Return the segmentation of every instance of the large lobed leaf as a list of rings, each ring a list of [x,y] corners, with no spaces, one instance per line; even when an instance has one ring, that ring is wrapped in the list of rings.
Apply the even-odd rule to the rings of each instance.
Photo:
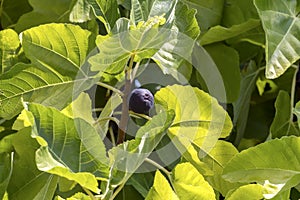
[[[243,151],[235,156],[226,166],[223,172],[223,177],[227,180],[233,182],[241,182],[246,183],[257,182],[262,184],[268,182],[275,185],[280,186],[279,190],[284,191],[289,189],[299,184],[300,170],[299,166],[300,158],[300,137],[290,136],[288,137],[283,137],[280,139],[275,139],[256,146]],[[276,195],[278,192],[276,190]]]
[[[300,26],[300,22],[296,8],[297,6],[297,0],[255,0],[255,5],[258,11],[260,17],[262,21],[263,27],[266,33],[266,77],[273,79],[278,77],[284,73],[290,66],[300,58],[300,38],[299,34]]]
[[[155,96],[155,100],[157,104],[162,105],[156,110],[164,109],[168,110],[170,109],[175,110],[175,119],[168,131],[169,138],[172,138],[172,142],[175,142],[182,153],[192,144],[194,144],[205,152],[209,152],[213,147],[219,138],[223,138],[228,136],[232,128],[232,124],[229,116],[225,110],[218,104],[217,100],[212,97],[208,94],[197,88],[194,88],[190,86],[172,85],[164,88],[157,92]]]
[[[93,126],[81,118],[70,118],[53,108],[47,107],[37,104],[27,104],[27,115],[32,127],[32,136],[35,137],[41,146],[36,152],[36,161],[38,169],[49,173],[61,176],[78,183],[82,186],[95,192],[99,192],[97,188],[98,183],[97,182],[96,177],[104,179],[107,177],[108,171],[108,160],[107,160],[105,147],[100,137]]]
[[[145,200],[159,200],[166,199],[175,200],[179,199],[183,200],[198,199],[207,199],[211,200],[215,199],[215,194],[213,188],[207,183],[202,175],[189,163],[180,163],[172,170],[172,174],[170,178],[172,187],[169,184],[165,177],[158,171],[155,173],[154,183],[147,196]],[[172,189],[173,186],[174,192]]]
[[[22,43],[26,56],[31,60],[31,64],[19,63],[7,72],[2,75],[0,79],[0,116],[4,118],[11,118],[18,114],[22,109],[21,97],[24,101],[41,103],[61,109],[65,106],[82,91],[90,87],[92,83],[87,71],[89,70],[82,67],[89,52],[95,47],[94,43],[95,37],[91,32],[82,29],[78,26],[67,24],[47,24],[27,30],[22,33]]]

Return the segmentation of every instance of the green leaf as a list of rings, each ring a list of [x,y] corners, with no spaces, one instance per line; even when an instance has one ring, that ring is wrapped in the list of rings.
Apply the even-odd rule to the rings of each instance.
[[[226,92],[227,103],[231,103],[235,101],[236,101],[240,94],[240,85],[241,79],[239,63],[239,57],[237,52],[232,48],[222,44],[215,44],[211,45],[205,46],[206,51],[208,52],[216,64],[220,73],[221,74],[224,85]]]
[[[71,118],[79,118],[83,119],[93,125],[95,121],[93,117],[92,108],[92,103],[90,98],[88,94],[83,92],[74,100],[73,99],[72,103],[62,110],[62,113]]]
[[[28,104],[28,115],[32,114],[35,121],[31,121],[32,127],[32,136],[35,137],[41,146],[36,153],[36,160],[39,170],[58,175],[74,181],[95,192],[98,192],[97,187],[98,183],[97,182],[96,177],[104,179],[107,177],[108,171],[108,161],[106,155],[106,149],[101,139],[95,129],[86,121],[80,118],[73,119],[66,116],[54,108],[47,107],[37,104]]]
[[[115,23],[120,16],[118,8],[118,1],[116,0],[85,0],[86,3],[90,4],[90,5],[93,9],[94,14],[96,15],[99,20],[103,23],[106,28],[106,32],[110,32],[113,27],[114,27]]]
[[[234,25],[238,25],[244,23],[249,20],[254,19],[259,19],[259,17],[255,6],[254,5],[253,0],[242,0],[244,1],[236,0],[226,0],[224,7],[223,14],[222,24],[226,27],[230,27]]]
[[[32,10],[32,9],[28,1],[28,0],[5,0],[1,2],[1,27],[4,29],[15,26],[15,25],[20,17],[24,14]]]
[[[163,109],[168,110],[175,110],[175,118],[171,126],[168,130],[168,135],[176,145],[180,152],[184,153],[191,144],[195,144],[198,147],[206,152],[209,152],[219,138],[227,137],[232,129],[232,124],[229,116],[225,110],[220,106],[216,100],[208,94],[197,88],[194,88],[190,86],[172,85],[173,86],[168,86],[162,89],[155,94],[155,102],[163,107],[162,108],[158,107],[157,112]]]
[[[20,49],[21,45],[20,44],[19,38],[17,33],[11,29],[8,29],[0,31],[0,74],[1,74],[7,71],[20,60],[20,55],[22,51]]]
[[[226,181],[223,177],[222,179],[223,170],[226,165],[238,152],[236,148],[230,143],[225,141],[220,140],[219,139],[213,148],[210,152],[204,152],[200,150],[198,154],[199,158],[215,173],[211,176],[206,176],[205,178],[213,187],[213,188],[217,190],[224,196],[231,190],[240,186],[241,184],[237,183],[233,183]]]
[[[82,78],[82,76],[87,76],[87,73],[84,68],[80,67],[86,62],[87,55],[95,48],[95,42],[96,36],[90,32],[82,29],[78,26],[69,24],[46,24],[48,25],[43,25],[27,30],[22,33],[22,44],[26,55],[31,61],[35,65],[42,68],[46,68],[55,72],[60,75],[69,77],[74,78]]]
[[[0,156],[0,197],[1,199],[4,197],[7,187],[9,183],[13,168],[13,160],[14,154],[12,153],[1,153]]]
[[[144,198],[146,197],[148,192],[153,184],[154,176],[151,172],[149,173],[137,173],[133,174],[127,182],[128,185],[132,185]]]
[[[283,74],[292,64],[300,58],[299,49],[300,44],[299,43],[300,38],[298,32],[300,25],[300,21],[298,17],[298,12],[296,11],[297,1],[295,0],[286,1],[282,0],[255,0],[254,2],[257,9],[260,17],[262,21],[263,27],[266,33],[266,77],[272,79],[276,78]]]
[[[187,8],[189,7],[179,1],[177,5],[176,5],[174,25],[172,29],[169,33],[170,35],[170,39],[165,41],[164,45],[160,49],[152,58],[158,65],[161,69],[164,74],[170,74],[176,79],[180,82],[184,84],[186,83],[186,78],[182,75],[178,69],[183,63],[183,61],[187,61],[191,64],[191,56],[194,44],[196,39],[200,34],[200,30],[197,21],[195,17],[196,13],[196,10]]]
[[[127,179],[139,168],[139,172],[145,172],[142,170],[150,171],[146,168],[143,169],[141,165],[144,161],[152,152],[166,133],[166,131],[171,124],[173,120],[174,116],[174,112],[171,110],[167,112],[162,112],[156,115],[149,121],[137,131],[135,140],[127,141],[117,146],[112,148],[109,152],[110,164],[113,170],[109,170],[118,175],[110,176],[113,180],[112,179],[112,184],[120,184]]]
[[[138,62],[142,59],[149,58],[154,55],[155,51],[156,53],[166,41],[170,40],[170,30],[166,29],[159,29],[158,27],[163,21],[163,17],[156,16],[141,24],[137,26],[130,26],[130,21],[124,18],[120,18],[116,23],[116,26],[111,34],[104,36],[98,36],[97,41],[97,45],[100,50],[100,53],[93,56],[89,59],[92,71],[99,71],[102,76],[101,73],[118,74],[122,72],[131,56],[135,55],[135,58]]]
[[[256,70],[256,65],[254,61],[252,61],[249,63],[247,75],[246,73],[241,80],[240,93],[239,97],[236,102],[233,103],[234,112],[233,123],[236,127],[237,136],[235,140],[235,144],[239,144],[240,140],[243,138],[247,123],[248,119],[248,115],[250,107],[250,103],[252,94],[256,87],[255,83],[260,73],[261,69]]]
[[[209,199],[211,200],[215,199],[215,194],[213,189],[200,173],[189,163],[181,163],[176,166],[172,171],[172,186],[173,186],[177,196],[182,200],[199,199]]]
[[[200,43],[201,45],[205,45],[209,44],[226,40],[240,35],[248,31],[258,27],[260,24],[260,20],[256,19],[251,19],[247,21],[240,24],[234,25],[230,27],[229,28],[218,25],[211,28],[205,33],[204,33],[200,39]]]
[[[290,136],[288,137],[283,137],[280,139],[276,139],[260,144],[256,146],[243,151],[238,154],[228,163],[224,169],[223,173],[223,177],[227,180],[233,182],[238,182],[249,183],[254,182],[263,183],[267,181],[272,184],[284,184],[281,190],[282,192],[291,188],[299,184],[300,176],[299,163],[300,159],[299,155],[300,155],[299,149],[300,143],[300,137]]]
[[[183,0],[182,2],[186,4],[191,8],[193,8],[197,10],[197,14],[196,16],[198,23],[200,27],[203,32],[208,30],[209,28],[214,26],[220,24],[222,17],[222,15],[224,0],[208,0],[210,1],[204,0]]]
[[[179,200],[179,197],[175,194],[165,177],[158,171],[157,170],[155,175],[154,182],[154,183],[147,196],[145,200],[167,200],[165,199],[172,200]]]
[[[61,22],[59,23],[69,22],[69,17],[71,10],[73,6],[73,0],[68,0],[62,1],[58,0],[54,0],[50,2],[49,1],[29,0],[28,1],[30,5],[31,5],[33,9],[32,11],[25,14],[20,17],[15,27],[16,31],[19,32],[23,31],[29,28],[39,25],[54,22]],[[53,9],[48,9],[51,8]]]
[[[82,29],[78,26],[62,24],[49,24],[23,31],[22,42],[26,56],[31,60],[32,64],[27,65],[20,63],[15,66],[9,71],[1,76],[0,83],[0,116],[9,119],[18,114],[22,109],[21,97],[24,101],[41,103],[61,109],[71,102],[72,98],[76,98],[79,93],[84,90],[89,88],[93,83],[93,78],[89,78],[89,71],[82,66],[88,54],[94,46],[93,42],[96,36],[88,31]],[[47,36],[47,32],[52,33]]]
[[[291,99],[289,95],[286,91],[281,90],[279,93],[277,98],[275,104],[276,111],[274,119],[270,128],[270,131],[272,138],[279,138],[283,136],[294,135],[295,135],[299,136],[300,134],[299,130],[295,125],[293,121],[293,105],[291,105]]]
[[[53,196],[57,186],[58,177],[47,173],[39,171],[36,166],[35,159],[35,152],[39,146],[36,141],[30,136],[31,130],[30,128],[24,128],[14,135],[13,141],[13,145],[15,150],[15,154],[13,164],[13,169],[10,181],[7,190],[9,199],[24,200],[40,199],[51,200],[53,199]]]
[[[63,165],[59,162],[54,159],[49,151],[48,147],[44,146],[41,146],[36,152],[36,160],[37,166],[39,170],[44,171],[48,173],[57,175],[66,178],[66,179],[74,181],[79,184],[83,187],[92,191],[96,193],[99,193],[98,184],[96,179],[94,175],[90,173],[86,172],[81,172],[75,173],[73,172],[68,168]]]
[[[263,199],[263,194],[262,196],[263,191],[263,187],[261,185],[257,184],[250,184],[242,186],[228,194],[225,199],[228,200],[237,200],[241,199],[246,200],[258,200]]]

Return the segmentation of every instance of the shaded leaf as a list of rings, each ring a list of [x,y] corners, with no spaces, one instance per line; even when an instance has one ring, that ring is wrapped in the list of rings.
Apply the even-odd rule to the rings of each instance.
[[[30,5],[33,9],[32,11],[25,14],[20,17],[15,27],[16,31],[19,32],[23,31],[26,29],[39,25],[43,24],[57,22],[55,23],[64,22],[69,22],[69,16],[72,8],[73,2],[72,0],[67,0],[63,1],[59,0],[47,1],[32,0],[28,0],[28,1]]]
[[[10,27],[12,28],[17,22],[20,17],[24,14],[31,11],[32,9],[28,1],[29,0],[8,0],[10,1],[4,0],[1,4],[1,27],[4,29]]]
[[[182,2],[186,4],[191,8],[193,8],[197,10],[197,14],[196,16],[198,23],[200,27],[203,32],[216,25],[220,24],[221,21],[223,8],[224,0],[209,0],[211,1],[203,0],[183,0]]]
[[[10,180],[11,175],[13,170],[13,160],[14,154],[12,153],[0,153],[0,175],[1,173],[0,180],[0,197],[2,200],[4,196],[8,185]]]
[[[300,58],[299,40],[299,36],[298,32],[300,27],[300,21],[298,17],[298,12],[296,11],[297,1],[295,0],[286,1],[282,0],[255,0],[254,2],[257,9],[260,17],[262,21],[263,27],[266,33],[266,77],[272,79],[276,78],[283,74],[292,64]]]
[[[239,57],[237,52],[232,48],[222,44],[215,44],[211,45],[205,46],[206,51],[208,52],[214,61],[217,66],[220,73],[222,77],[223,83],[226,91],[226,95],[227,103],[231,103],[236,101],[240,94],[240,85],[241,79],[239,63]]]
[[[13,145],[15,150],[15,154],[14,158],[12,175],[7,190],[9,199],[23,200],[42,199],[48,200],[52,200],[55,191],[57,186],[58,178],[57,176],[42,172],[37,169],[35,161],[35,152],[39,146],[36,141],[30,136],[31,130],[30,128],[26,128],[21,130],[14,136],[13,141]]]
[[[205,33],[204,33],[200,39],[200,43],[201,45],[205,45],[213,43],[222,41],[235,37],[255,28],[259,26],[260,24],[260,20],[256,19],[252,19],[240,24],[234,25],[230,27],[229,28],[218,25],[211,28]]]
[[[270,131],[272,138],[279,138],[283,136],[294,135],[298,135],[300,134],[299,130],[295,125],[293,121],[293,105],[291,105],[291,100],[289,94],[285,91],[281,90],[279,93],[277,98],[275,104],[276,111],[275,116],[270,128]]]

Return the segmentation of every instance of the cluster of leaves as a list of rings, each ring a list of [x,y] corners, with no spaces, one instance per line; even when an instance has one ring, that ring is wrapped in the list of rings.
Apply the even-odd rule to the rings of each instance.
[[[126,0],[54,0],[50,1],[24,0],[0,0],[0,60],[0,198],[5,199],[166,199],[298,199],[300,195],[300,140],[299,133],[300,113],[299,92],[297,63],[300,57],[299,18],[300,2],[295,0]],[[135,80],[154,93],[155,108],[149,117],[128,112],[127,99]],[[122,131],[127,133],[125,140],[119,135]],[[115,139],[116,133],[119,137],[116,146]],[[120,130],[113,130],[117,124]]]

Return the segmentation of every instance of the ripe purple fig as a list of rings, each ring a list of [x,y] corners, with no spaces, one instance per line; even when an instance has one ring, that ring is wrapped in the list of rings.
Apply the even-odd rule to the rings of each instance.
[[[130,110],[136,113],[143,114],[149,114],[149,110],[153,107],[154,103],[154,98],[151,92],[147,89],[141,88],[137,88],[132,91],[129,97],[129,110]]]

